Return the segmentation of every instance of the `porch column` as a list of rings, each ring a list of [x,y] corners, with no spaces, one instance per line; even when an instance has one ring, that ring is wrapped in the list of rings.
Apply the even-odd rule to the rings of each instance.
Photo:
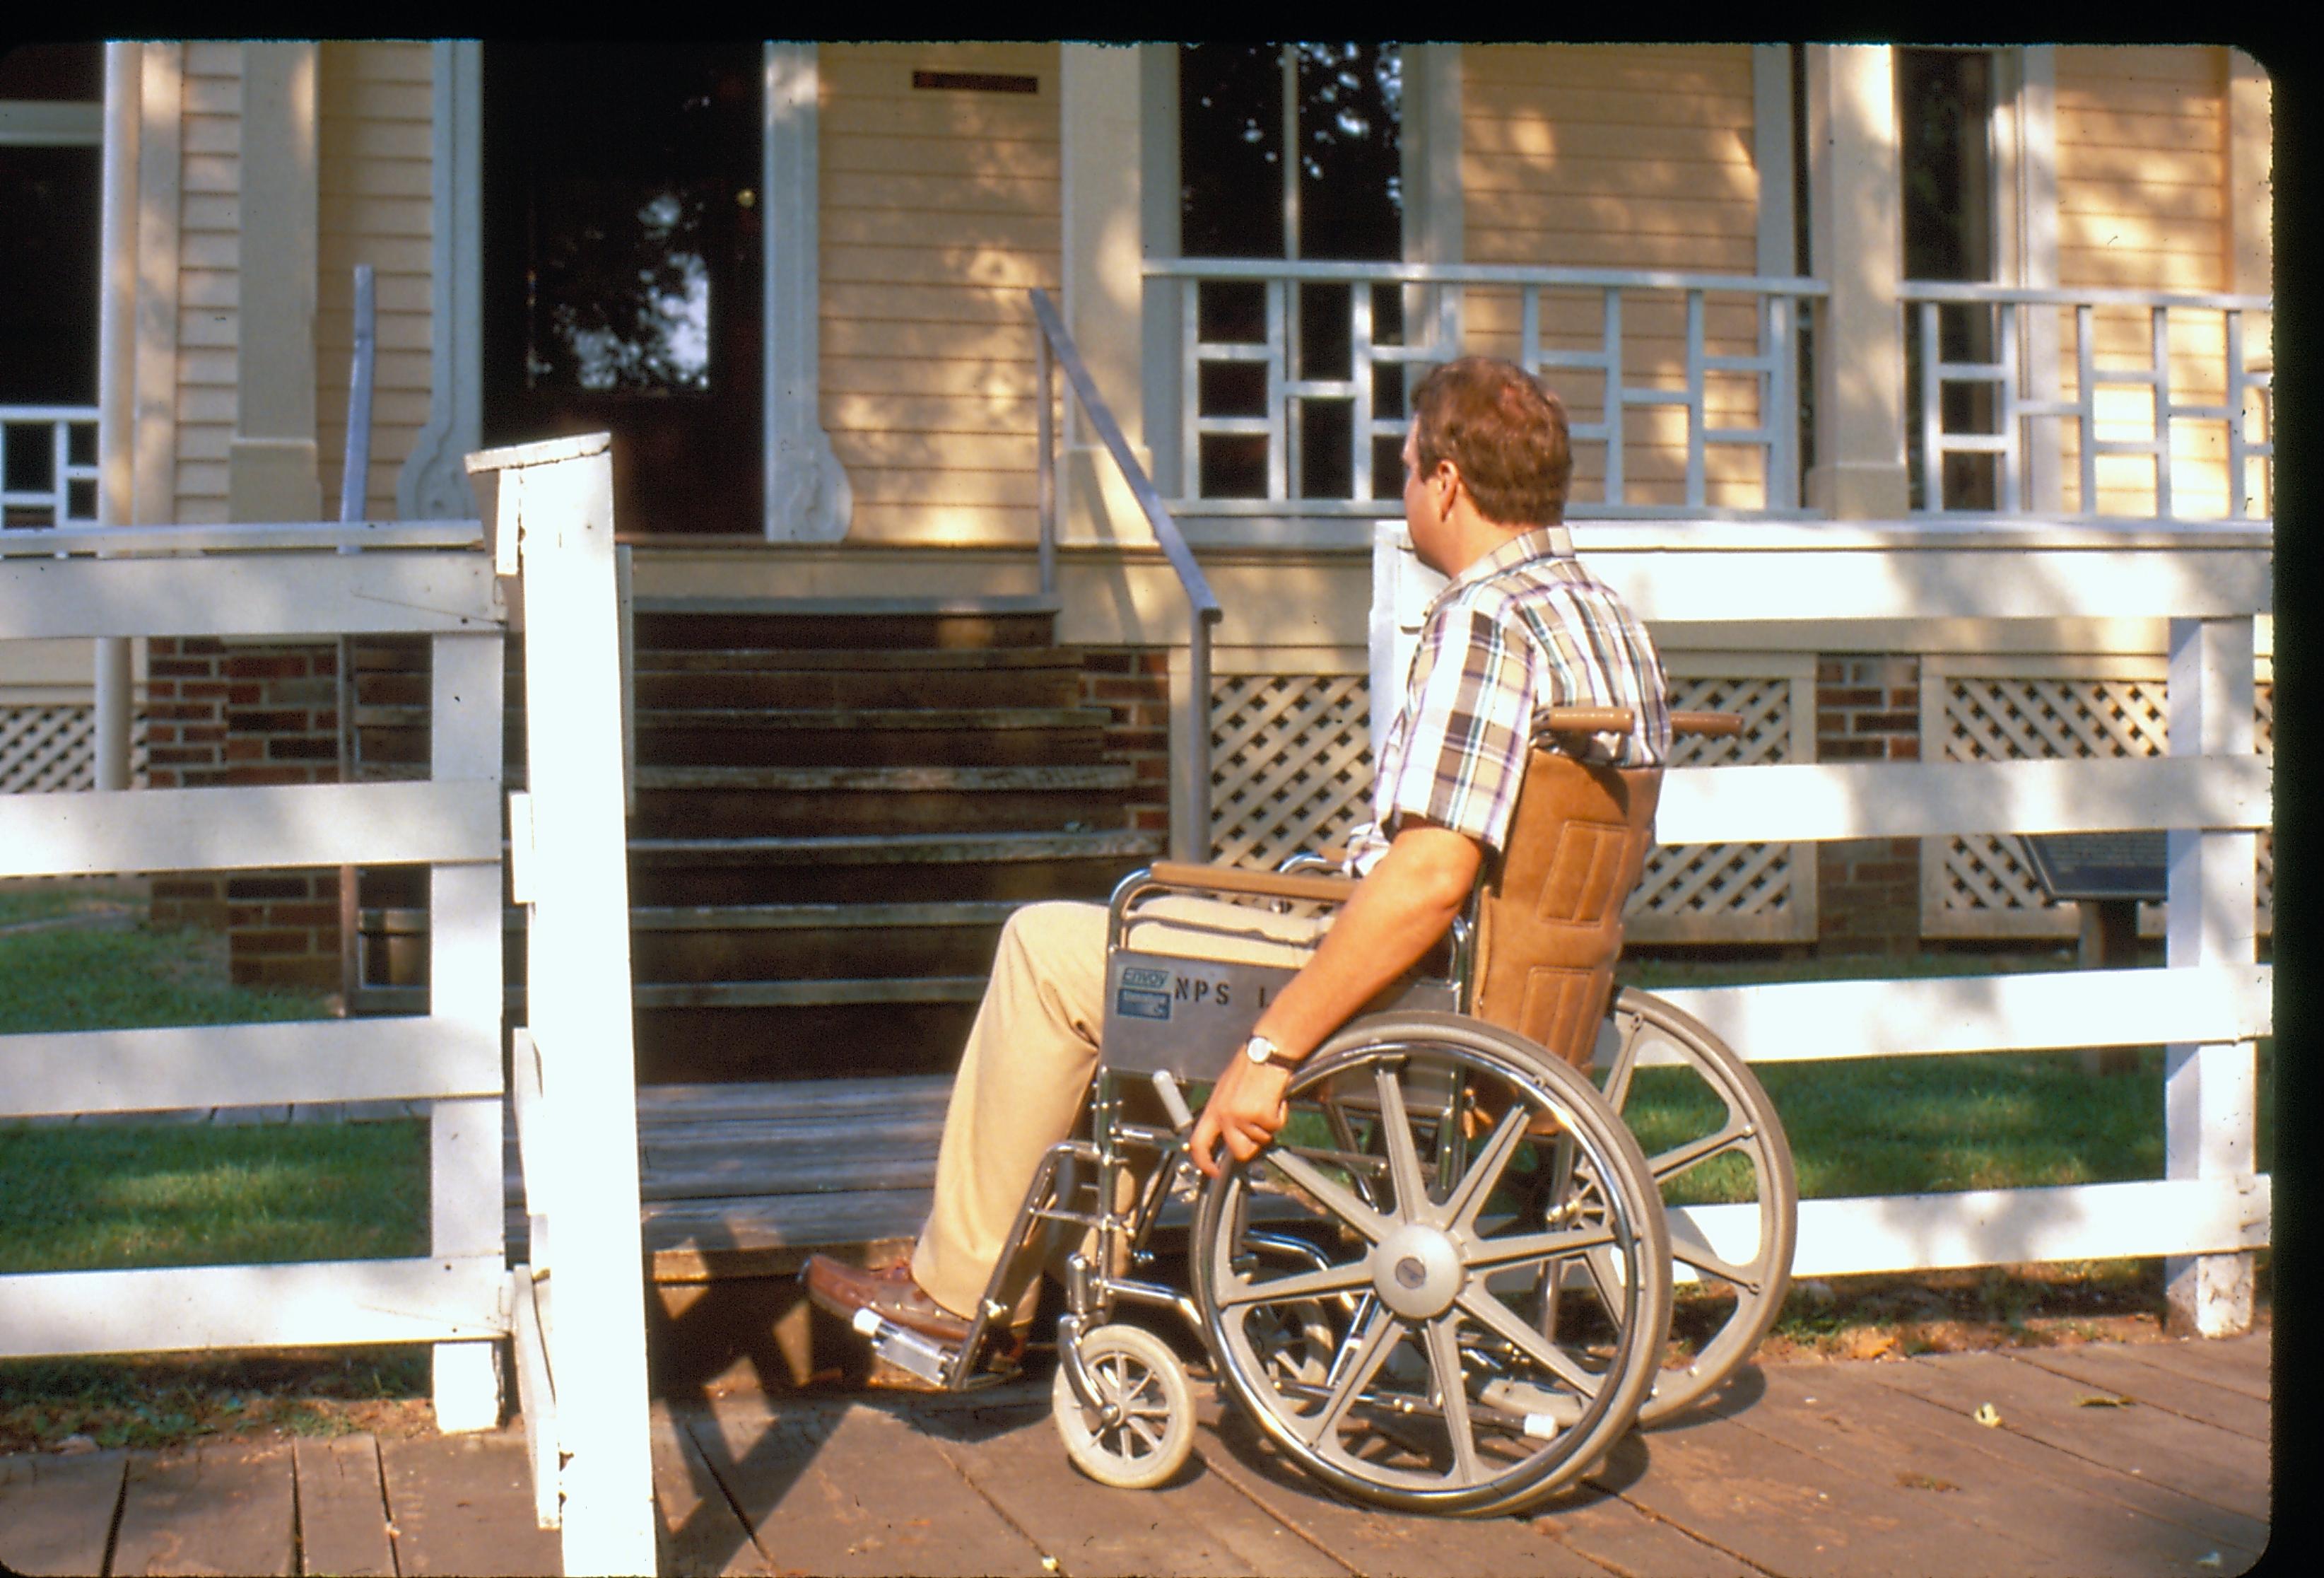
[[[126,525],[134,518],[133,486],[138,191],[142,114],[143,44],[116,42],[106,45],[104,86],[105,125],[102,155],[99,321],[99,479],[97,518],[103,526]],[[105,791],[130,789],[131,729],[134,696],[132,642],[125,637],[101,637],[93,641],[94,786]]]
[[[1091,376],[1143,469],[1153,474],[1142,402],[1142,211],[1141,70],[1139,51],[1130,45],[1061,44],[1060,99],[1063,318]],[[1066,392],[1061,535],[1067,540],[1151,543],[1142,513]]]
[[[1807,476],[1810,505],[1840,520],[1902,520],[1908,512],[1903,323],[1897,293],[1902,273],[1902,189],[1893,51],[1888,46],[1843,45],[1810,48],[1807,87],[1811,178],[1811,268],[1829,283],[1831,292],[1815,321],[1814,462]]]
[[[228,515],[235,521],[313,521],[321,517],[316,433],[315,330],[318,263],[317,93],[318,45],[311,42],[253,42],[244,45],[240,129],[239,198],[241,224],[236,332],[237,417],[228,458]]]

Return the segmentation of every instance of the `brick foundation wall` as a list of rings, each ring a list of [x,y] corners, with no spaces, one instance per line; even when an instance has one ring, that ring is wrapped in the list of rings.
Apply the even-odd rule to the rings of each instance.
[[[1167,833],[1169,818],[1170,684],[1167,651],[1155,648],[1084,649],[1081,705],[1106,707],[1111,715],[1104,730],[1104,761],[1130,764],[1135,777],[1126,798],[1125,826],[1131,830]]]
[[[1920,840],[1909,837],[1827,842],[1817,845],[1820,929],[1817,949],[1821,955],[1909,955],[1920,950]],[[1919,761],[1919,660],[1916,656],[1821,656],[1816,669],[1816,750],[1819,761]]]
[[[232,644],[212,638],[156,637],[150,640],[146,713],[151,787],[189,788],[334,782],[337,780],[337,643]],[[340,979],[337,871],[310,870],[210,874],[156,874],[152,881],[152,915],[156,926],[199,926],[228,932],[231,977],[239,984],[334,992]]]

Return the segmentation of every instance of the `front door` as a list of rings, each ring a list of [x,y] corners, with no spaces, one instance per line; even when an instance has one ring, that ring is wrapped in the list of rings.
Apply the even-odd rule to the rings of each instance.
[[[761,226],[762,45],[487,43],[484,50],[483,441],[492,446],[604,429],[613,432],[616,520],[623,535],[763,534],[762,257]]]

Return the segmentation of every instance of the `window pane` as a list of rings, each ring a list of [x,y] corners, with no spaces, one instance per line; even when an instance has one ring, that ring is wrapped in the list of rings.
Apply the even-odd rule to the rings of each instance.
[[[1400,157],[1401,54],[1395,44],[1339,43],[1298,45],[1300,167],[1300,255],[1306,258],[1390,262],[1402,256],[1402,200]]]
[[[1282,155],[1282,77],[1277,47],[1273,45],[1197,44],[1180,47],[1181,254],[1189,256],[1279,257],[1284,255]]]

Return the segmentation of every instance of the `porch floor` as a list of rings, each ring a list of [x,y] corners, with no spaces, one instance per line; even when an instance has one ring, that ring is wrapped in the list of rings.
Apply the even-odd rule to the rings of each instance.
[[[1148,1494],[1103,1489],[1071,1469],[1048,1422],[1047,1385],[1028,1380],[968,1397],[751,1393],[654,1406],[654,1466],[669,1573],[878,1574],[1748,1574],[2235,1573],[2251,1567],[2270,1539],[2270,1332],[2238,1338],[1935,1355],[1877,1362],[1784,1361],[1762,1366],[1758,1393],[1713,1416],[1627,1438],[1596,1475],[1529,1518],[1460,1522],[1360,1509],[1333,1499],[1288,1468],[1204,1386],[1197,1459],[1176,1483]],[[558,1537],[534,1527],[521,1430],[478,1436],[217,1444],[190,1452],[0,1457],[0,1564],[22,1573],[558,1573]]]

